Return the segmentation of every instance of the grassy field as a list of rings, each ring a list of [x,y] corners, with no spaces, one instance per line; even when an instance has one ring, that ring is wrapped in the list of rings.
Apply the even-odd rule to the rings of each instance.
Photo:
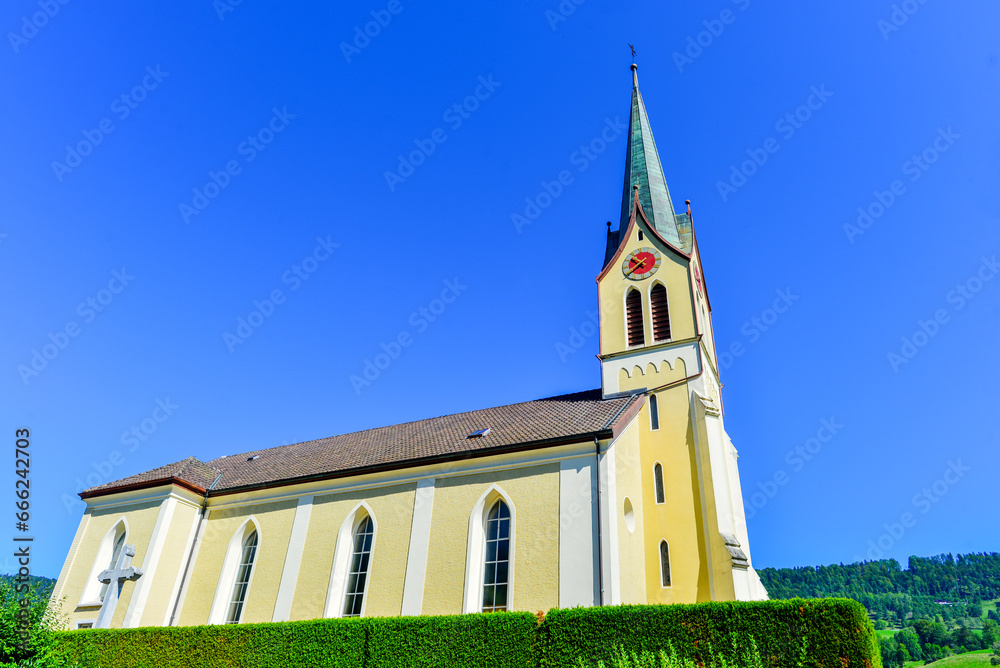
[[[928,664],[926,664],[927,668],[991,668],[990,657],[991,652],[987,649],[953,656]],[[916,668],[924,665],[922,661],[906,662],[905,668]]]

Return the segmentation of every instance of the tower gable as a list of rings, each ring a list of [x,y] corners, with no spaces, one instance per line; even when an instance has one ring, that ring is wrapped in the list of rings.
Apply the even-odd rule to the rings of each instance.
[[[684,378],[698,371],[698,330],[691,277],[691,257],[667,241],[647,219],[639,198],[634,198],[632,214],[615,251],[598,277],[600,317],[600,355],[605,396],[646,388],[652,389]],[[655,262],[650,271],[632,271],[640,262]]]

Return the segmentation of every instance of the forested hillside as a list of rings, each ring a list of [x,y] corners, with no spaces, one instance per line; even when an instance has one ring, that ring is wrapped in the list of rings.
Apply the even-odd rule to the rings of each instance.
[[[977,618],[983,615],[982,602],[1000,598],[1000,553],[973,553],[954,557],[950,554],[926,558],[910,557],[907,569],[902,569],[898,561],[891,559],[860,563],[798,568],[763,568],[758,571],[770,597],[784,599],[798,597],[812,598],[842,596],[852,598],[862,603],[876,619],[883,619],[891,623],[899,623],[907,619],[932,618],[939,616],[946,621],[968,617]]]

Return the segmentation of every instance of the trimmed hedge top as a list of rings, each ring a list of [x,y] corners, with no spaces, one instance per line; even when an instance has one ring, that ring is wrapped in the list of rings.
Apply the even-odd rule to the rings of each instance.
[[[882,668],[875,634],[862,605],[846,599],[796,600],[782,601],[580,608],[551,611],[541,625],[531,613],[500,613],[426,617],[336,619],[260,624],[70,631],[57,634],[56,658],[90,668],[413,668],[568,668],[579,663],[596,667],[598,659],[608,662],[616,648],[657,651],[672,646],[680,656],[705,661],[711,652],[726,653],[747,646],[752,635],[766,666],[781,668],[798,666],[805,639],[805,666],[817,668]]]
[[[700,663],[707,662],[714,651],[735,660],[735,649],[745,650],[753,637],[765,665],[775,668],[792,668],[799,665],[805,643],[805,666],[820,668],[882,668],[876,636],[863,605],[848,599],[795,599],[762,602],[724,602],[687,605],[649,605],[567,609],[551,611],[539,629],[538,664],[541,668],[574,666],[580,658],[587,665],[596,666],[599,659],[609,663],[616,648],[621,647],[630,652],[646,650],[655,652],[672,646],[680,657],[691,658]]]

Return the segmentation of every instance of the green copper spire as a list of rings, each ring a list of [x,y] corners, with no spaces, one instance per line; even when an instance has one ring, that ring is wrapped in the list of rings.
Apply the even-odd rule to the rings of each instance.
[[[672,203],[637,80],[637,66],[632,63],[633,87],[622,205],[619,236],[625,231],[632,213],[634,202],[634,186],[639,185],[639,201],[648,220],[663,237],[678,249],[687,251],[678,228],[678,223]]]

